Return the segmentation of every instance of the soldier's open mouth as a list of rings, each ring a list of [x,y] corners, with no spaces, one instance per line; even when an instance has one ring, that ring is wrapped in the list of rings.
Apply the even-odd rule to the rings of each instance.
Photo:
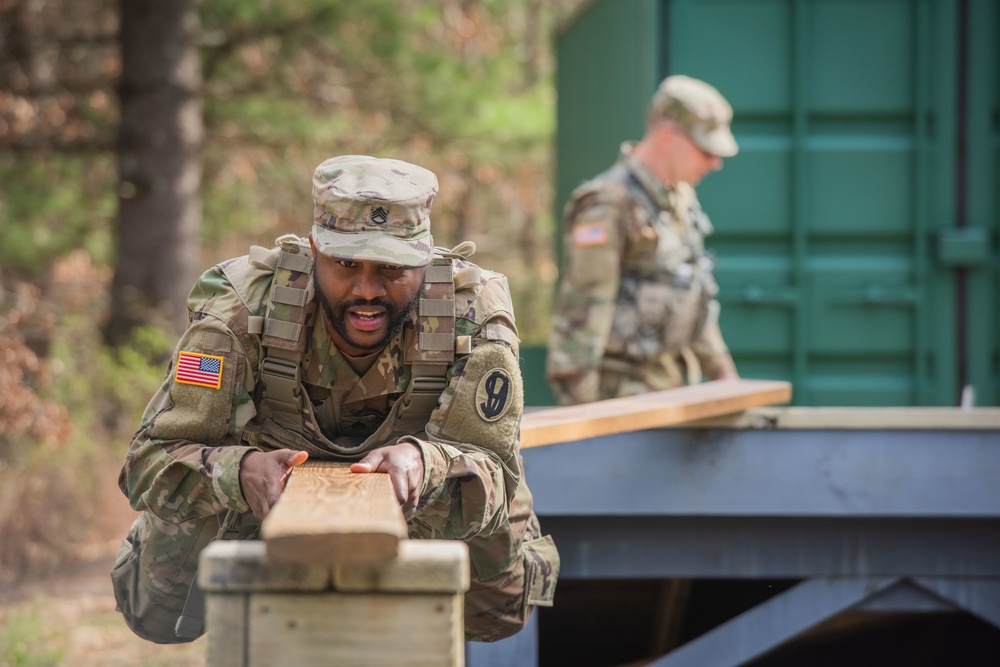
[[[348,316],[352,325],[357,329],[364,331],[373,331],[381,328],[386,317],[385,311],[364,311],[358,310],[348,312]]]

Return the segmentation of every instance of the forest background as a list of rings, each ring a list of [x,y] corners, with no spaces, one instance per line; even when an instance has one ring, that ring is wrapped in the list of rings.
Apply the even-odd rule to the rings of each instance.
[[[134,514],[117,487],[117,473],[145,404],[162,381],[167,359],[184,323],[186,293],[200,271],[286,233],[307,234],[311,223],[310,179],[315,165],[336,154],[367,154],[413,161],[437,173],[441,188],[432,213],[435,242],[446,247],[471,239],[479,247],[474,260],[509,277],[523,344],[544,344],[557,270],[554,250],[553,157],[555,110],[553,35],[587,0],[118,0],[0,0],[0,594],[21,579],[41,579],[112,555]],[[64,664],[66,648],[49,642],[38,611],[0,619],[0,664]]]

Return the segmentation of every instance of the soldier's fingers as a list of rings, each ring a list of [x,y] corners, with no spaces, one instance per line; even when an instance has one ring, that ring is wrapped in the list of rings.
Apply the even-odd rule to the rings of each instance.
[[[358,462],[351,464],[350,469],[351,472],[360,473],[368,473],[376,471],[381,464],[383,459],[382,454],[378,450],[371,452]]]
[[[308,458],[308,453],[304,451],[284,450],[278,450],[283,453],[282,462],[286,467],[293,467],[304,463]]]
[[[411,492],[411,488],[407,478],[407,472],[394,465],[388,472],[390,477],[397,501],[401,507],[406,508],[410,501]]]

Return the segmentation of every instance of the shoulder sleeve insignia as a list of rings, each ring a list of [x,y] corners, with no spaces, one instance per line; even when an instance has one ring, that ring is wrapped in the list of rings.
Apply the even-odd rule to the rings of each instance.
[[[483,375],[478,385],[476,395],[476,409],[482,419],[489,422],[499,420],[505,413],[509,405],[508,397],[511,386],[511,378],[505,369],[496,368]]]
[[[573,243],[578,247],[583,247],[603,245],[607,244],[609,240],[608,225],[606,221],[597,221],[579,224],[574,227],[572,231]]]
[[[180,350],[175,373],[175,381],[179,383],[207,387],[218,390],[221,386],[224,357]]]

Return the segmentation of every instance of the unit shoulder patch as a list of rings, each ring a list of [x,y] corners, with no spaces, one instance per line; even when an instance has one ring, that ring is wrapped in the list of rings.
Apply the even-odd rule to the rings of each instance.
[[[509,398],[511,393],[511,378],[508,372],[502,368],[494,368],[486,373],[479,382],[476,393],[476,409],[481,418],[488,422],[492,422],[501,418],[506,412],[511,402]]]
[[[523,404],[523,386],[517,359],[506,345],[488,342],[477,345],[468,357],[459,361],[448,387],[442,395],[441,403],[431,415],[425,431],[431,438],[454,443],[465,443],[497,453],[503,460],[507,460],[516,450]]]

